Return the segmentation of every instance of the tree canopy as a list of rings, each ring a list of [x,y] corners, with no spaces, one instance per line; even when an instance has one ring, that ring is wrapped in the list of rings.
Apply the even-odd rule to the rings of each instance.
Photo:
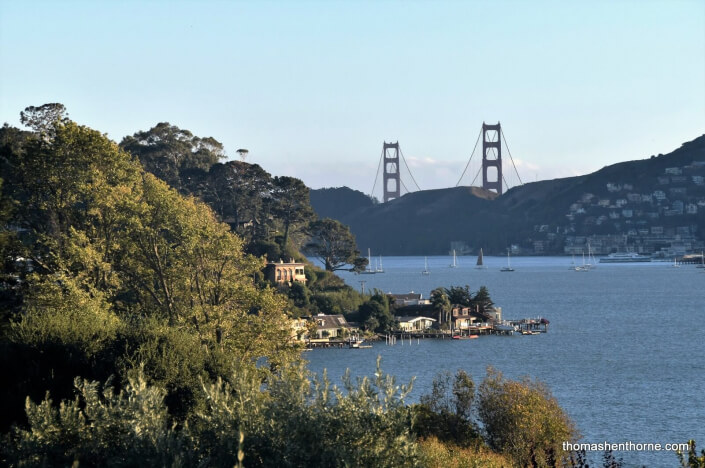
[[[73,376],[104,379],[114,374],[122,384],[135,364],[143,363],[148,379],[166,386],[166,400],[174,416],[185,417],[201,401],[203,393],[199,379],[221,376],[234,363],[252,366],[264,356],[274,365],[297,359],[286,316],[286,299],[271,289],[259,287],[255,280],[265,262],[243,252],[243,242],[204,204],[193,197],[184,197],[141,167],[140,163],[99,132],[64,119],[52,121],[51,132],[21,134],[3,126],[0,151],[6,182],[2,184],[2,206],[10,206],[3,228],[3,252],[14,270],[2,272],[16,279],[0,296],[5,314],[0,343],[2,367],[11,386],[0,386],[0,400],[12,411],[3,412],[3,428],[17,420],[24,396],[40,397],[47,389],[60,398],[70,396]],[[33,362],[28,366],[16,362]]]
[[[154,174],[174,187],[180,188],[181,183],[180,176],[181,172],[190,169],[200,169],[206,171],[214,164],[225,157],[223,145],[212,137],[196,137],[189,131],[170,124],[165,121],[146,131],[140,131],[131,136],[125,137],[120,144],[122,148],[138,158],[146,170]]]
[[[327,218],[310,223],[309,230],[311,240],[307,248],[317,257],[323,262],[327,271],[332,271],[344,269],[348,265],[353,265],[347,269],[353,269],[357,271],[364,269],[367,263],[366,261],[356,261],[359,257],[359,252],[356,248],[355,238],[346,226],[339,222],[331,219]]]

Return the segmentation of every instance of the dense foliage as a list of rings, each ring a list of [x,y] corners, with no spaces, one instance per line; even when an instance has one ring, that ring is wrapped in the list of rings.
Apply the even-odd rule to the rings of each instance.
[[[67,466],[77,462],[82,466],[234,466],[244,460],[246,466],[278,467],[285,466],[414,466],[418,464],[418,447],[409,430],[410,412],[402,400],[411,387],[396,385],[393,378],[378,371],[374,379],[345,379],[343,389],[332,387],[325,377],[315,380],[311,386],[303,368],[294,366],[268,377],[264,382],[245,368],[236,369],[228,379],[201,383],[207,402],[203,410],[194,414],[189,425],[171,426],[164,400],[166,392],[158,386],[149,384],[140,368],[132,372],[123,391],[116,393],[109,384],[102,385],[76,378],[76,399],[62,401],[58,408],[47,398],[37,405],[28,399],[26,406],[30,430],[14,429],[7,439],[11,442],[2,451],[7,462],[14,466]]]
[[[3,321],[0,359],[6,372],[2,389],[2,428],[21,420],[21,403],[26,395],[38,400],[48,390],[56,399],[71,396],[73,376],[104,380],[114,374],[118,386],[126,383],[127,372],[138,363],[143,363],[148,380],[163,385],[172,416],[185,418],[204,401],[198,379],[225,376],[233,362],[253,363],[264,355],[276,366],[298,357],[291,343],[283,296],[254,284],[264,262],[243,252],[242,243],[203,203],[182,196],[149,173],[144,172],[139,163],[98,132],[61,118],[52,123],[50,132],[24,133],[8,127],[2,128],[2,148],[4,225],[1,248],[4,262],[2,292]]]

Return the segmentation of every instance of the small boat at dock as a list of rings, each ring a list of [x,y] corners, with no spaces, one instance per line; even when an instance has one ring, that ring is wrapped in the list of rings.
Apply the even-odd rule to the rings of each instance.
[[[361,340],[353,340],[349,341],[349,348],[352,349],[357,349],[372,348],[372,345],[367,345],[363,344],[365,340],[359,339]]]

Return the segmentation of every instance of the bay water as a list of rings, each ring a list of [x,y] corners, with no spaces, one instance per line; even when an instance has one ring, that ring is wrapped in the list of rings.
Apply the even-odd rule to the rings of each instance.
[[[458,257],[458,268],[449,268],[453,257],[427,257],[430,275],[422,275],[425,257],[384,257],[384,274],[358,275],[347,272],[337,272],[352,287],[369,291],[375,289],[395,293],[417,292],[428,298],[433,288],[469,285],[472,292],[486,285],[493,300],[502,310],[504,319],[544,317],[550,321],[549,333],[526,336],[483,336],[478,339],[461,341],[433,339],[407,341],[390,346],[378,341],[369,349],[319,349],[306,353],[310,370],[319,373],[326,369],[333,383],[340,384],[340,378],[348,368],[354,376],[373,376],[377,355],[382,357],[382,369],[404,384],[414,377],[413,390],[406,402],[416,402],[421,395],[429,393],[433,379],[439,372],[465,369],[479,385],[490,365],[512,380],[527,376],[545,382],[582,433],[582,443],[682,443],[694,438],[701,449],[705,446],[705,271],[686,264],[677,269],[670,263],[598,264],[595,269],[583,272],[570,270],[571,259],[563,257],[518,257],[510,259],[515,272],[500,272],[508,258],[485,257],[485,269],[475,268],[475,257]],[[673,452],[642,451],[614,452],[629,466],[678,466],[677,458]],[[602,457],[601,452],[588,455],[594,462]]]

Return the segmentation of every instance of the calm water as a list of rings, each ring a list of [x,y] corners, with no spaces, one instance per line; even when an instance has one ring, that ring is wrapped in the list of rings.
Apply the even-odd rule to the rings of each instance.
[[[473,292],[486,285],[494,302],[503,309],[503,318],[545,317],[550,320],[550,333],[532,336],[491,336],[469,341],[425,340],[391,347],[376,342],[372,349],[353,350],[343,349],[315,350],[306,354],[310,369],[317,372],[327,369],[332,381],[337,384],[346,368],[357,376],[374,374],[376,356],[381,355],[383,370],[396,376],[398,382],[405,383],[415,376],[412,401],[429,392],[431,382],[438,371],[463,369],[472,375],[477,385],[483,379],[487,366],[493,366],[511,379],[527,375],[545,382],[583,434],[583,442],[675,443],[695,439],[701,449],[705,444],[705,271],[691,266],[676,268],[667,263],[627,264],[601,264],[590,272],[569,271],[571,258],[522,257],[511,259],[516,272],[504,273],[498,270],[507,263],[506,258],[485,257],[486,270],[474,269],[475,257],[458,257],[459,268],[449,268],[450,257],[428,257],[430,276],[422,276],[424,257],[389,257],[383,259],[385,273],[373,275],[340,274],[348,284],[359,289],[363,280],[367,291],[375,287],[389,293],[421,292],[426,298],[436,286],[469,286]],[[628,465],[677,466],[676,455],[666,452],[618,452]]]

